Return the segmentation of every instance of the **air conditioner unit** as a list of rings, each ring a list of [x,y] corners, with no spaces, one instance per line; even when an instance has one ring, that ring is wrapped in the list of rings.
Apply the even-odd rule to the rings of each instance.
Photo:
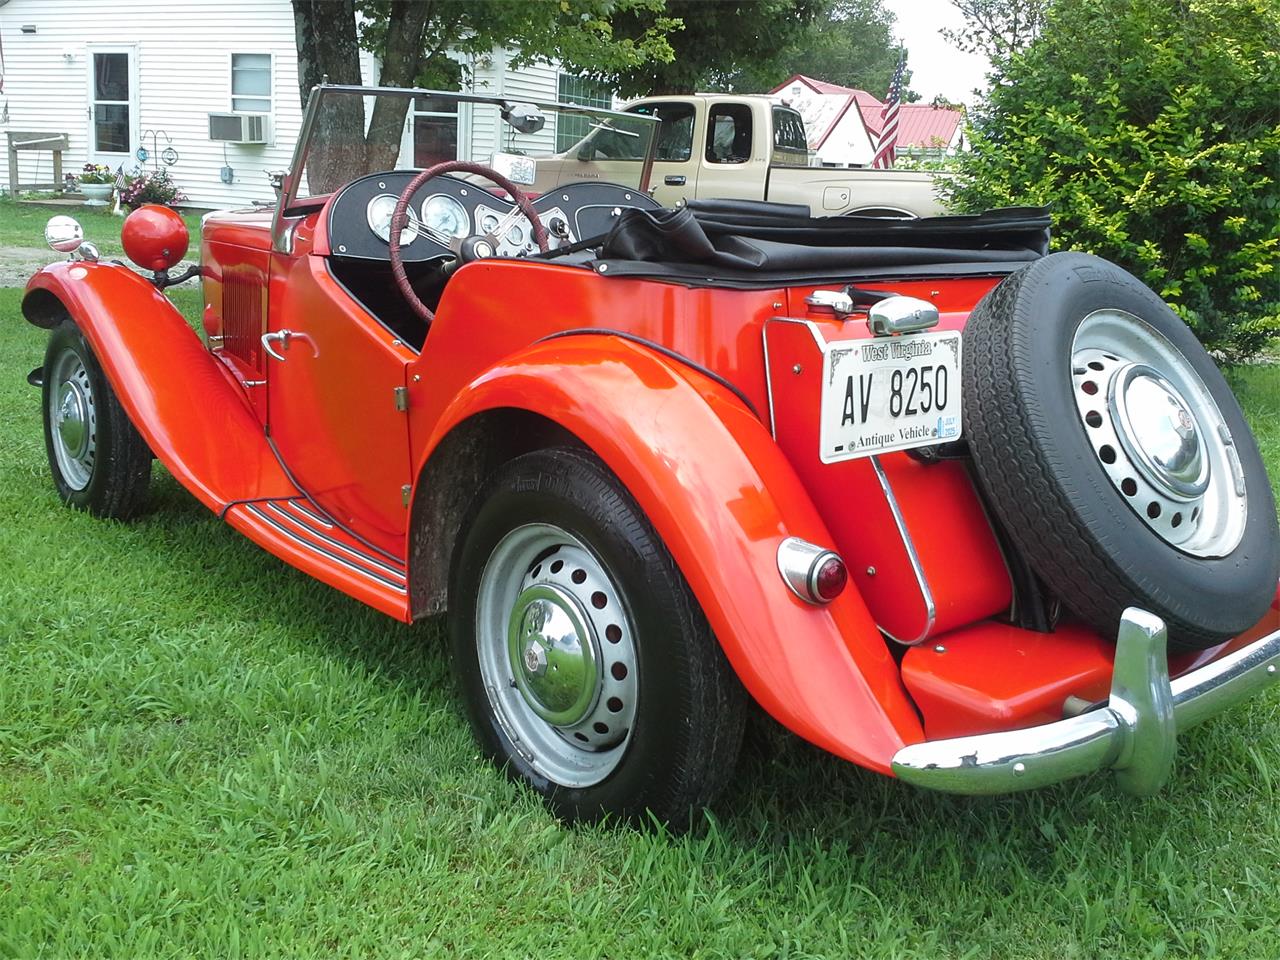
[[[221,113],[210,113],[208,117],[209,125],[209,139],[215,141],[249,144],[268,144],[271,139],[271,116],[260,114]]]

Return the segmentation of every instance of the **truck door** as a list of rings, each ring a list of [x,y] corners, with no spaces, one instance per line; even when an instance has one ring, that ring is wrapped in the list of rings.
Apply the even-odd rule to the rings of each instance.
[[[697,111],[692,103],[677,101],[648,101],[628,108],[628,112],[657,117],[659,121],[655,154],[650,183],[650,191],[656,200],[666,206],[671,206],[681,199],[698,196],[699,163],[694,148],[697,120]]]
[[[740,102],[712,102],[708,105],[705,134],[703,141],[697,195],[701,198],[764,200],[771,141],[766,118],[761,118],[761,129],[757,132],[753,104]]]

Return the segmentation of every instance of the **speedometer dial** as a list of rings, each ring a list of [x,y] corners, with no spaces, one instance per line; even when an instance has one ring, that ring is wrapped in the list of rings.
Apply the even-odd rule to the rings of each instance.
[[[383,194],[373,198],[367,206],[366,217],[369,228],[383,243],[389,243],[391,221],[398,199],[395,195]],[[400,241],[402,246],[412,243],[418,235],[416,228],[411,223],[402,230]],[[412,219],[412,209],[408,211]]]
[[[428,198],[424,203],[422,209],[422,219],[425,226],[436,233],[461,239],[471,234],[470,216],[460,202],[447,194],[437,194]]]

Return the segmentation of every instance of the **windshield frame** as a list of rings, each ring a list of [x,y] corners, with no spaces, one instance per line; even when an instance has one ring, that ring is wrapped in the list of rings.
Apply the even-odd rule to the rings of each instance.
[[[414,98],[428,97],[448,100],[456,104],[468,103],[503,107],[517,103],[530,104],[541,110],[607,121],[613,117],[633,125],[638,118],[650,122],[653,128],[639,177],[639,189],[648,192],[657,140],[658,120],[629,112],[560,102],[487,96],[471,93],[414,88],[356,85],[320,84],[312,88],[288,171],[281,177],[272,223],[273,247],[279,252],[292,253],[293,227],[304,215],[322,207],[334,193],[320,194],[299,198],[298,191],[310,147],[316,119],[325,97],[335,95],[368,97],[393,96],[408,99],[411,107]]]

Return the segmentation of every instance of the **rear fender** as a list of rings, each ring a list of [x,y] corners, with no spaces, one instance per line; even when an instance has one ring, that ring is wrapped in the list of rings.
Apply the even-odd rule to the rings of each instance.
[[[832,753],[886,773],[898,746],[924,738],[918,717],[900,681],[899,672],[859,594],[851,587],[831,605],[819,608],[800,601],[785,587],[776,565],[779,542],[792,535],[826,546],[833,541],[804,488],[763,425],[729,389],[700,373],[635,343],[609,336],[585,335],[536,344],[486,372],[456,395],[436,425],[414,475],[421,477],[435,451],[452,431],[478,416],[497,410],[524,410],[559,425],[593,450],[628,489],[671,551],[743,685],[770,714],[794,732]]]
[[[167,297],[142,276],[120,265],[66,261],[48,265],[29,280],[23,302],[23,315],[36,326],[53,328],[69,315],[88,341],[127,414],[154,454],[178,480],[204,504],[220,514],[232,501],[294,496],[297,492],[274,456],[245,397]]]

